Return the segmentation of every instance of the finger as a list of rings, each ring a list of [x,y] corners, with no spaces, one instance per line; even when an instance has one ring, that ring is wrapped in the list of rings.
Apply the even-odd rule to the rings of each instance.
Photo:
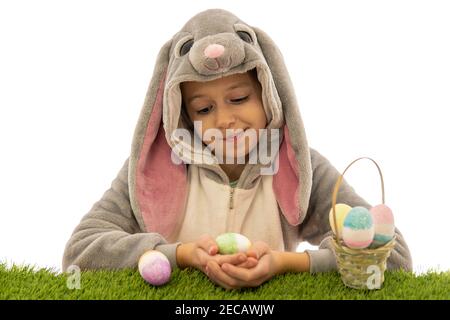
[[[210,255],[215,255],[218,251],[218,247],[215,241],[211,236],[207,234],[203,234],[196,242],[198,246],[204,250]]]
[[[228,285],[224,283],[219,280],[209,271],[207,274],[208,278],[215,284],[225,289],[226,290],[231,290],[236,289],[238,288],[231,287]]]
[[[250,269],[242,268],[228,264],[224,264],[221,268],[227,276],[235,279],[239,282],[243,282],[247,284],[247,285],[256,286],[260,284],[264,281],[268,273],[260,265]]]
[[[261,241],[255,241],[247,251],[247,256],[252,257],[253,257],[256,259],[258,259],[270,250],[270,248],[265,242]]]
[[[234,278],[240,281],[247,282],[249,282],[252,278],[252,273],[254,273],[254,270],[246,269],[248,268],[243,268],[229,264],[223,264],[221,267],[222,271],[229,277]]]
[[[248,257],[246,261],[242,263],[237,265],[237,267],[246,268],[248,269],[253,268],[258,264],[258,260],[252,257]]]
[[[213,272],[213,268],[210,264],[209,268],[207,265],[206,268],[206,274],[211,281],[216,284],[222,287],[227,290],[229,290],[234,289],[228,285],[224,283],[216,277],[214,270]]]
[[[235,289],[241,287],[242,287],[242,283],[240,283],[235,279],[234,279],[225,273],[217,263],[213,261],[209,261],[207,265],[207,269],[208,275],[213,281],[225,288],[230,289]]]
[[[221,255],[221,254],[213,256],[214,261],[215,261],[220,265],[222,265],[224,263],[229,263],[235,265],[237,265],[243,263],[247,261],[247,256],[243,253],[236,253],[238,254],[226,255]]]

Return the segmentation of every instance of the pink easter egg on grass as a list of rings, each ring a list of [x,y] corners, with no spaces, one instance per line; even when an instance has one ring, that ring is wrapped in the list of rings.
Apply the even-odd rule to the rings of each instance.
[[[162,253],[158,251],[154,250],[150,250],[142,255],[139,261],[138,268],[141,275],[144,280],[149,283],[153,285],[158,286],[162,285],[166,283],[170,280],[171,272],[171,268],[170,263],[166,256]]]

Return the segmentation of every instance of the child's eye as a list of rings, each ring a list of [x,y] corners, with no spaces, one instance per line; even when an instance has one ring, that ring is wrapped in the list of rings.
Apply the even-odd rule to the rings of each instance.
[[[244,101],[247,100],[248,96],[244,96],[246,97],[243,97],[235,99],[231,99],[231,102],[234,103],[239,103]]]
[[[208,108],[204,108],[202,109],[197,111],[198,114],[203,114],[203,115],[208,113],[210,109],[210,107],[206,107]]]

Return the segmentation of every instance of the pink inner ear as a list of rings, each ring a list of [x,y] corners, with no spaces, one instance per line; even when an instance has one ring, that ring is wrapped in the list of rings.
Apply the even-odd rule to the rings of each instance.
[[[273,178],[273,188],[275,195],[283,214],[289,223],[294,226],[299,224],[301,213],[298,196],[298,191],[300,186],[299,175],[299,170],[294,151],[293,151],[287,126],[285,124],[284,129],[284,138],[279,150],[279,169]]]
[[[164,91],[165,75],[161,80],[159,86],[156,99],[151,112],[137,166],[136,187],[136,197],[144,223],[148,232],[157,232],[164,236],[166,239],[170,237],[181,214],[183,214],[185,196],[187,193],[187,174],[186,165],[182,163],[178,165],[172,162],[171,155],[172,148],[168,145],[165,136],[165,132],[162,123],[163,95]]]

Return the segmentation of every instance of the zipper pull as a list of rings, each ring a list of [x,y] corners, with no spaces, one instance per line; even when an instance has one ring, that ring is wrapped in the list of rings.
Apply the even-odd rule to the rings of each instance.
[[[230,196],[229,208],[232,209],[233,209],[233,201],[234,189],[236,188],[231,187]]]

